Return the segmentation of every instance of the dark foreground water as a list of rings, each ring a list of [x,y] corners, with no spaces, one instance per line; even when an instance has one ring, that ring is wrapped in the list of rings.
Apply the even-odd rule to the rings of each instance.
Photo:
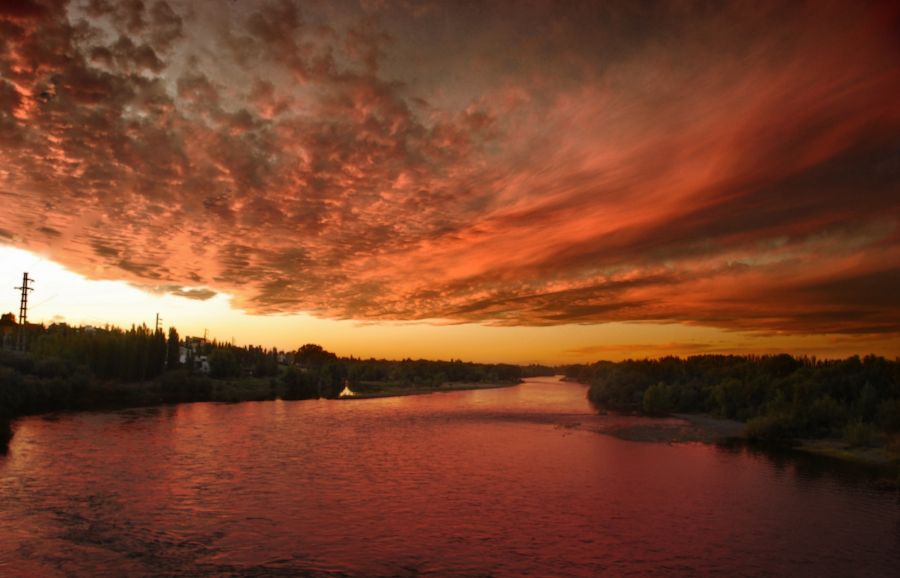
[[[18,421],[9,455],[0,458],[0,576],[507,576],[894,576],[900,566],[900,511],[894,494],[874,490],[866,474],[821,460],[788,458],[706,445],[628,442],[586,431],[606,418],[593,415],[581,386],[544,379],[512,388],[374,400],[194,404],[162,408],[28,418]]]

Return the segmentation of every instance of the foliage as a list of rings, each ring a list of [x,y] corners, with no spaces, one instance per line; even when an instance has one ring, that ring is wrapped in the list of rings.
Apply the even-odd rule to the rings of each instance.
[[[745,428],[744,433],[746,437],[753,440],[766,441],[775,441],[788,440],[794,438],[797,433],[791,416],[781,413],[759,415],[753,418],[748,421]]]
[[[704,355],[685,358],[669,357],[653,360],[628,360],[617,363],[603,361],[588,365],[575,365],[564,368],[568,377],[590,384],[589,399],[600,407],[620,411],[640,411],[650,415],[661,415],[674,411],[712,414],[747,422],[747,436],[759,439],[787,439],[795,437],[846,437],[862,444],[872,432],[900,432],[900,361],[875,356],[851,357],[841,360],[820,360],[781,354],[772,356]]]
[[[84,392],[90,379],[86,369],[74,367],[66,361],[56,358],[41,359],[36,362],[27,355],[19,353],[4,352],[0,359],[0,418],[6,418],[24,414],[63,409],[71,406],[74,400]]]
[[[655,416],[660,416],[670,414],[675,408],[675,391],[673,387],[660,382],[651,386],[645,390],[643,397],[643,412],[648,415]]]
[[[548,377],[558,375],[560,372],[560,368],[537,364],[531,364],[526,366],[522,366],[520,369],[521,378],[532,377]]]
[[[273,398],[282,393],[286,399],[337,398],[348,384],[387,383],[401,387],[439,387],[446,382],[517,382],[522,372],[518,366],[498,364],[477,364],[458,361],[388,360],[341,358],[318,345],[306,344],[292,354],[253,346],[242,347],[198,338],[180,339],[176,328],[170,328],[168,338],[161,330],[153,331],[143,325],[124,330],[113,327],[97,328],[71,327],[65,324],[55,324],[48,327],[36,326],[30,353],[0,350],[0,415],[12,416],[64,408],[103,405],[164,402],[170,403],[224,399]],[[182,344],[188,351],[186,367],[180,367],[180,351]],[[209,361],[209,376],[203,375],[204,367],[194,362],[204,357]],[[547,372],[551,369],[532,365],[532,373]]]
[[[318,397],[318,388],[317,383],[312,376],[297,366],[289,366],[281,376],[282,383],[285,387],[284,399],[294,400],[309,399],[314,399]]]
[[[184,369],[166,372],[160,380],[160,391],[163,401],[170,403],[201,401],[206,401],[211,398],[212,388],[212,380],[202,375],[193,375]]]
[[[237,357],[231,348],[218,348],[213,351],[209,358],[210,376],[214,378],[221,379],[236,377],[241,374],[241,365]]]
[[[101,329],[89,328],[72,328],[62,324],[55,324],[38,335],[31,345],[31,352],[37,358],[57,357],[73,364],[87,366],[93,375],[101,379],[113,379],[127,381],[141,381],[159,376],[165,367],[166,343],[163,331],[153,331],[144,325],[132,327],[127,331],[111,327]]]
[[[458,360],[441,361],[402,359],[404,360],[365,359],[341,359],[346,367],[347,376],[351,389],[359,388],[365,384],[374,382],[389,383],[397,386],[410,388],[421,387],[438,387],[444,383],[518,383],[521,379],[524,370],[519,366],[504,364],[482,364],[465,362]]]
[[[173,327],[170,327],[167,342],[167,347],[166,362],[165,366],[167,371],[173,371],[179,369],[180,365],[180,342],[177,330]]]
[[[847,424],[844,430],[844,438],[850,446],[857,447],[866,447],[875,445],[878,438],[878,430],[873,424],[855,420]]]

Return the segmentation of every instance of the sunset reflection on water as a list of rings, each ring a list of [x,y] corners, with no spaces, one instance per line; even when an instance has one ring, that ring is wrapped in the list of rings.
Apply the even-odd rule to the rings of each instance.
[[[761,454],[701,444],[669,444],[625,442],[589,431],[609,417],[597,416],[585,400],[583,386],[538,380],[512,388],[366,400],[193,404],[159,408],[20,419],[9,456],[0,459],[0,574],[12,576],[306,575],[411,576],[784,575],[813,572],[818,576],[885,575],[900,562],[896,503],[859,480]]]

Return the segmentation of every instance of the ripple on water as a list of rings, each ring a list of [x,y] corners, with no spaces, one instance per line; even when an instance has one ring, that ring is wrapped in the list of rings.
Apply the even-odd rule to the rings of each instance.
[[[5,576],[537,576],[629,576],[888,575],[900,564],[898,510],[894,498],[831,466],[819,467],[798,459],[701,444],[632,443],[589,432],[624,418],[595,415],[578,385],[536,380],[514,388],[347,402],[268,402],[226,405],[204,404],[114,412],[70,414],[19,420],[10,455],[0,458],[0,571]]]

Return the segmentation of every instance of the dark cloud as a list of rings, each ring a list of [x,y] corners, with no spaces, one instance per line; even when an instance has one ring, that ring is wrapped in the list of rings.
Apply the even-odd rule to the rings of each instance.
[[[37,232],[41,233],[49,237],[59,237],[63,234],[59,231],[51,227],[43,226],[37,228]]]
[[[351,319],[438,319],[520,325],[651,320],[775,332],[900,333],[897,263],[900,259],[900,139],[898,11],[893,2],[859,4],[559,2],[376,3],[359,8],[343,3],[86,1],[4,4],[0,12],[0,183],[6,208],[0,215],[2,235],[90,276],[98,273],[197,299],[230,292],[239,306],[258,313],[297,311]]]
[[[174,295],[191,299],[205,301],[215,296],[217,292],[206,289],[194,289],[178,288],[170,291],[170,293]]]
[[[45,16],[46,10],[43,5],[32,0],[16,0],[9,2],[3,2],[0,6],[0,18],[15,20],[22,20],[37,19]]]

